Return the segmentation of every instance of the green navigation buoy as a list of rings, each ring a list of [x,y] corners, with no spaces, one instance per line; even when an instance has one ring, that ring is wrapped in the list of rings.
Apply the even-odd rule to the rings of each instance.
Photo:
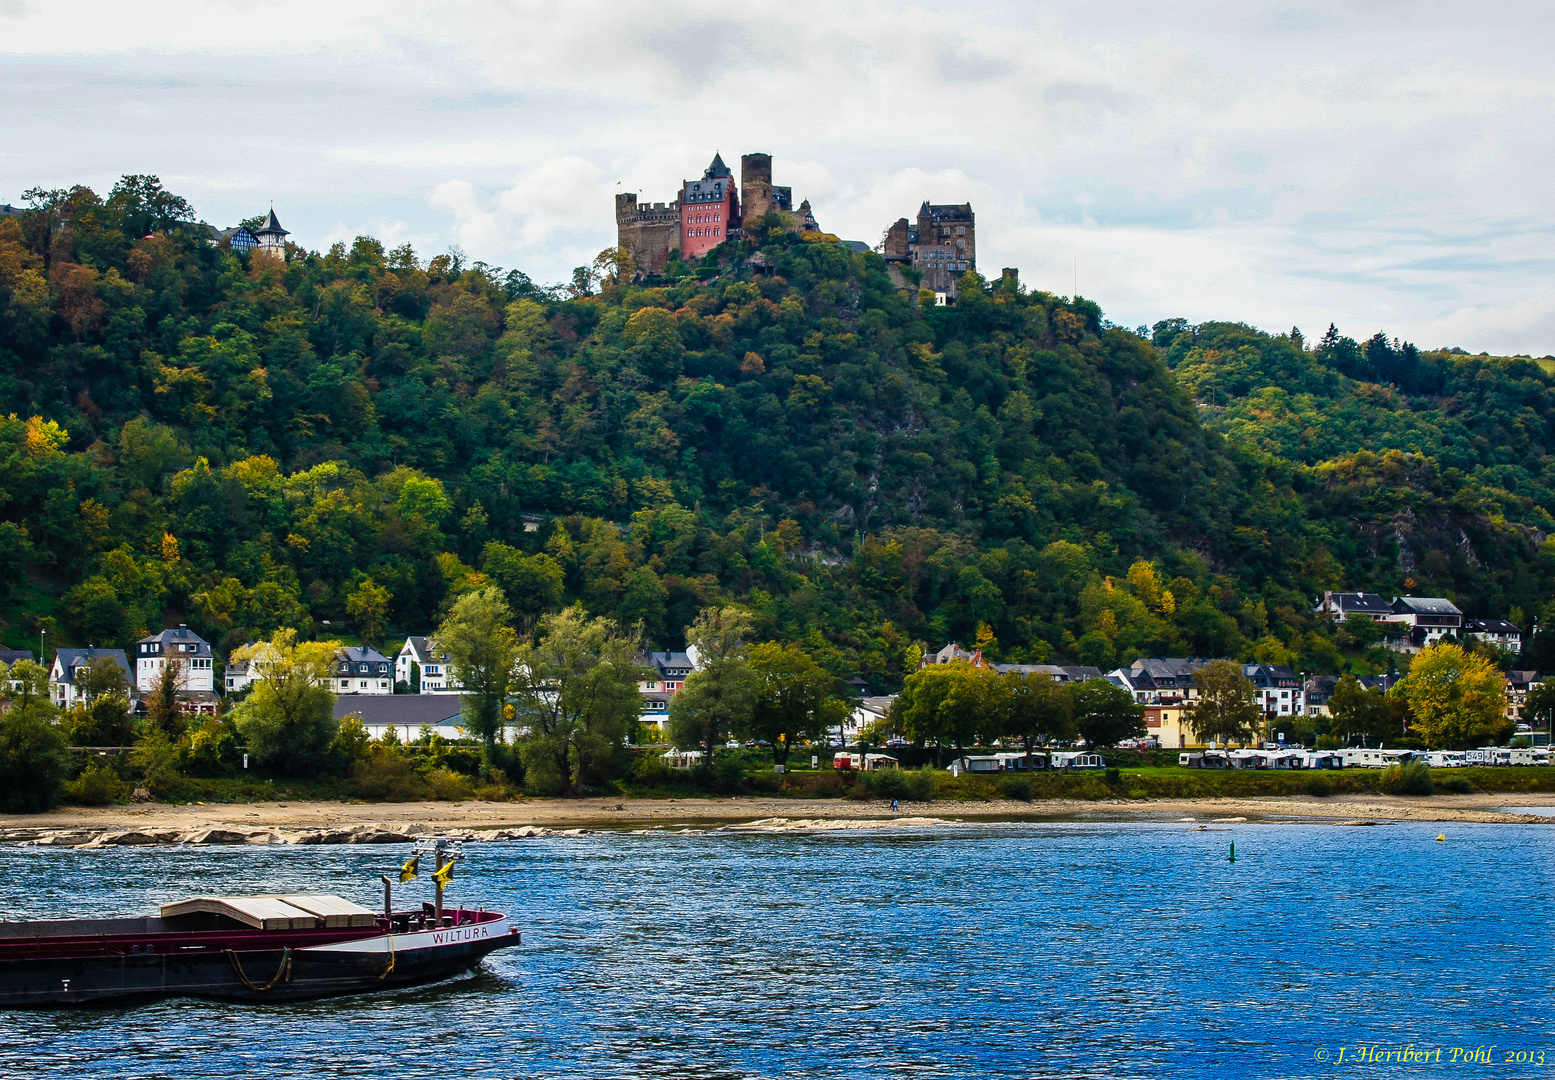
[[[1230,849],[1228,862],[1236,863],[1236,854],[1234,840],[1230,844]]]

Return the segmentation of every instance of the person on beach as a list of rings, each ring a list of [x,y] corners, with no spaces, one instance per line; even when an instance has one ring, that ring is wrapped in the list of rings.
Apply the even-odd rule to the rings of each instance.
[[[891,808],[893,813],[896,813],[898,810],[898,800],[894,797],[891,802]]]

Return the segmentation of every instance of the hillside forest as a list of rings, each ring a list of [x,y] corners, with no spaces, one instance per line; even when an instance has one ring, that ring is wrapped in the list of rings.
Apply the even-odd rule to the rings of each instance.
[[[798,644],[833,674],[895,692],[924,648],[977,643],[992,660],[1113,665],[1149,655],[1219,656],[1288,664],[1306,672],[1374,671],[1388,663],[1363,628],[1327,625],[1310,607],[1325,588],[1449,597],[1470,615],[1509,618],[1527,630],[1555,618],[1555,378],[1547,361],[1420,349],[1382,333],[1269,333],[1234,321],[1119,328],[1095,304],[967,274],[954,307],[936,307],[894,282],[882,257],[756,225],[761,241],[725,245],[675,279],[635,281],[609,253],[556,288],[449,252],[430,258],[365,237],[318,252],[292,247],[286,263],[212,246],[189,204],[151,177],[127,177],[103,197],[86,188],[28,192],[26,210],[0,219],[0,624],[9,646],[128,646],[142,634],[184,622],[226,653],[282,629],[391,647],[437,626],[460,596],[496,585],[524,628],[575,603],[673,649],[700,610],[734,604],[750,614],[753,639]],[[1524,666],[1555,668],[1547,635],[1527,647]]]

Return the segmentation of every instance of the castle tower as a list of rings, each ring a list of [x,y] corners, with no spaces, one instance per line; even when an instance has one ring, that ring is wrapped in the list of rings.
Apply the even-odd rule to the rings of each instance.
[[[740,219],[740,204],[732,173],[716,153],[714,158],[700,180],[684,182],[680,197],[680,249],[683,259],[689,262],[727,241],[730,231]]]
[[[741,189],[743,193],[743,219],[754,221],[774,209],[772,181],[772,158],[770,154],[754,153],[741,156]]]
[[[265,226],[253,233],[258,242],[257,252],[284,262],[286,257],[286,237],[290,233],[280,225],[272,206]]]

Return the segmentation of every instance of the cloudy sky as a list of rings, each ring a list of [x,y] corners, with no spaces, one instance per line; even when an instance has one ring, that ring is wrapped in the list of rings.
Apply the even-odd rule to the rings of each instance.
[[[490,0],[447,2],[197,0],[0,0],[0,202],[17,202],[24,188],[85,183],[105,193],[120,173],[155,173],[219,226],[274,206],[295,240],[314,249],[364,233],[432,255],[449,247],[552,283],[614,241],[613,193],[665,201],[719,149],[730,163],[753,149],[774,154],[775,181],[810,199],[823,228],[868,243],[923,201],[971,201],[978,216],[981,269],[1017,266],[1028,286],[1096,299],[1115,322],[1133,326],[1172,316],[1238,320],[1316,335],[1331,321],[1357,338],[1382,330],[1427,345],[1538,355],[1555,353],[1552,26],[1547,9],[1533,3],[1343,2],[963,2],[923,6],[847,0],[746,0],[742,3]]]

